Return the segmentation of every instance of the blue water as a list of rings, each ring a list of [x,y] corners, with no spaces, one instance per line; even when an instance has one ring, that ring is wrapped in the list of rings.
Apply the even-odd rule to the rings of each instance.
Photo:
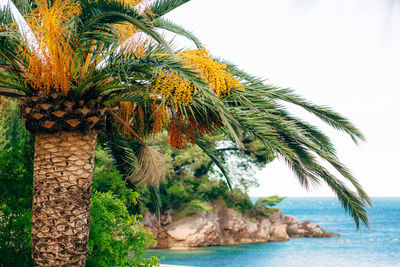
[[[371,226],[369,230],[365,228],[357,231],[351,218],[345,214],[335,198],[288,198],[278,205],[286,215],[293,215],[302,221],[309,220],[318,224],[328,231],[340,233],[342,237],[336,238],[306,238],[292,239],[287,242],[272,242],[248,245],[211,247],[179,251],[163,249],[151,251],[149,255],[164,256],[162,263],[167,264],[214,267],[227,266],[231,267],[248,266],[303,266],[320,267],[355,266],[359,267],[376,266],[400,266],[400,198],[373,198],[374,208],[369,210],[369,215]]]

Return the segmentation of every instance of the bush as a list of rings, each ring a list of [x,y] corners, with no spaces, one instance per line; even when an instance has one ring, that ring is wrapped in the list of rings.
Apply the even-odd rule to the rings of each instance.
[[[194,200],[190,202],[190,205],[197,209],[201,211],[208,211],[212,209],[212,207],[208,205],[207,204],[207,203],[202,202],[198,200]]]
[[[224,181],[219,180],[215,180],[203,179],[202,183],[198,186],[197,191],[198,194],[206,201],[212,201],[217,199],[224,195],[225,193],[229,191],[229,189],[227,185]]]
[[[8,143],[8,147],[0,150],[0,223],[0,266],[28,266],[32,265],[31,252],[31,213],[32,205],[33,163],[32,159],[33,155],[33,150],[32,139],[28,133],[18,144],[12,143]]]
[[[231,191],[227,191],[224,195],[224,199],[226,204],[228,208],[233,208],[239,212],[243,215],[250,215],[250,212],[254,206],[254,204],[252,203],[248,194],[242,191],[238,188],[235,188]]]
[[[179,210],[174,210],[174,219],[177,220],[182,219],[188,216],[195,216],[200,214],[201,212],[206,211],[212,210],[212,208],[208,203],[198,200],[192,200],[191,202],[183,204],[180,208]]]
[[[128,188],[128,184],[123,178],[121,174],[115,169],[105,168],[95,172],[93,179],[93,190],[100,192],[110,192],[114,195],[118,197],[124,203],[128,210],[130,214],[136,213],[137,209],[136,204],[137,206],[137,200],[138,194],[132,190]]]
[[[186,188],[181,184],[174,184],[166,189],[167,196],[169,201],[168,206],[173,209],[178,209],[185,203],[186,203],[190,202],[191,198],[191,197],[186,190]]]
[[[257,215],[260,215],[268,217],[274,212],[279,211],[279,208],[272,208],[277,204],[279,203],[287,197],[280,197],[276,195],[273,196],[260,198],[256,201],[254,209],[255,209]]]
[[[92,198],[91,211],[90,235],[89,246],[89,251],[87,261],[87,266],[91,267],[120,266],[159,266],[159,259],[155,257],[145,258],[142,256],[147,249],[149,244],[157,243],[151,233],[143,229],[139,220],[141,216],[135,215],[129,215],[124,203],[109,192],[105,193],[95,192]]]

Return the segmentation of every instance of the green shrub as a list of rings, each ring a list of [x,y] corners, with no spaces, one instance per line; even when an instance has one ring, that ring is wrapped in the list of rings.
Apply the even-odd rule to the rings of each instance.
[[[254,209],[255,210],[257,215],[262,215],[268,217],[274,212],[279,211],[279,208],[272,208],[275,206],[287,197],[280,197],[276,195],[273,196],[260,198],[256,201]]]
[[[198,200],[192,200],[191,202],[183,204],[181,208],[179,209],[174,211],[174,218],[177,220],[184,218],[188,216],[194,216],[198,215],[202,212],[204,211],[208,211],[212,209],[212,207],[205,202]]]
[[[203,179],[202,183],[199,185],[196,191],[205,201],[212,201],[217,199],[224,195],[225,193],[229,191],[229,189],[225,182],[220,180],[215,180]]]
[[[202,202],[198,200],[192,200],[190,203],[190,205],[201,211],[208,211],[212,209],[213,208],[206,203]]]
[[[235,188],[231,191],[227,191],[224,195],[224,199],[226,204],[228,208],[233,208],[239,212],[244,215],[249,215],[254,205],[251,201],[249,195],[238,188]]]
[[[159,266],[159,259],[155,257],[148,258],[144,258],[143,255],[149,244],[157,243],[151,233],[143,229],[139,220],[141,216],[135,215],[130,216],[123,202],[109,192],[105,193],[98,192],[94,192],[92,199],[91,208],[90,238],[89,243],[89,251],[87,261],[87,266],[91,267],[126,266]]]
[[[31,210],[27,209],[16,212],[10,209],[7,205],[0,206],[0,211],[2,214],[0,217],[0,266],[32,266],[33,262],[31,256],[31,229],[32,225],[31,220]]]
[[[187,207],[184,211],[182,215],[187,216],[193,216],[197,215],[202,212],[212,210],[212,207],[207,204],[207,203],[199,201],[200,200],[193,200],[189,203],[188,203]]]
[[[131,189],[128,188],[128,184],[117,170],[108,168],[104,168],[99,171],[96,171],[93,178],[93,190],[100,192],[110,192],[114,195],[118,197],[124,203],[128,210],[130,214],[136,213],[137,209],[137,200],[138,194]]]
[[[189,195],[184,186],[185,185],[179,184],[174,184],[166,189],[166,191],[168,199],[168,206],[173,209],[178,209],[185,203],[186,203],[190,202],[191,198],[190,193]]]
[[[9,99],[4,96],[1,100],[0,109],[0,149],[15,149],[17,145],[22,141],[20,140],[25,140],[30,134],[25,129],[24,124],[19,113],[18,101],[14,99]]]
[[[106,150],[105,150],[100,147],[96,147],[95,162],[95,167],[97,171],[100,171],[105,168],[111,168],[113,167],[114,161],[110,155],[108,154]]]
[[[273,207],[277,205],[279,203],[285,199],[287,198],[285,197],[279,197],[278,195],[274,195],[274,196],[260,198],[256,201],[255,205],[263,205],[269,207]]]
[[[31,252],[31,228],[32,190],[33,178],[32,174],[33,170],[33,143],[30,135],[26,134],[17,145],[12,142],[7,144],[8,148],[0,149],[0,211],[2,215],[0,215],[0,266],[28,266],[32,265]]]

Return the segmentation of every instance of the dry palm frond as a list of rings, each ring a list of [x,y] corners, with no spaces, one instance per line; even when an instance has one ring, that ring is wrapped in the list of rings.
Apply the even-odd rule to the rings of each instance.
[[[168,168],[167,160],[164,155],[148,145],[142,144],[136,152],[137,158],[137,165],[135,170],[128,178],[129,180],[154,186],[158,184],[163,181],[166,175]]]

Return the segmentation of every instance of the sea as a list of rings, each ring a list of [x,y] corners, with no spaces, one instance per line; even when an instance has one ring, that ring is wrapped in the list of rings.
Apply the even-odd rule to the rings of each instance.
[[[336,198],[301,198],[289,197],[278,205],[285,215],[292,215],[303,221],[309,221],[319,224],[325,231],[340,233],[341,237],[327,238],[293,238],[287,242],[271,242],[247,245],[210,247],[185,250],[177,250],[159,249],[149,251],[147,255],[163,256],[162,264],[193,266],[216,267],[226,266],[233,267],[291,266],[308,267],[335,267],[339,266],[348,267],[386,267],[400,266],[400,198],[373,198],[373,208],[368,210],[370,225],[369,229],[363,228],[357,230],[354,222],[350,216],[346,214]]]

